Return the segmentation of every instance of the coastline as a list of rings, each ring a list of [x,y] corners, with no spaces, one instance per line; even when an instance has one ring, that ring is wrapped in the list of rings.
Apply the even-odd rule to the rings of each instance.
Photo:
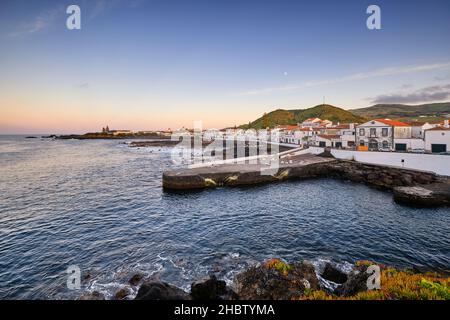
[[[289,262],[273,258],[252,266],[237,274],[231,283],[227,283],[214,275],[192,282],[189,292],[176,286],[158,279],[146,278],[141,274],[135,274],[129,279],[128,284],[117,290],[111,298],[113,300],[197,300],[205,301],[210,300],[364,300],[368,299],[385,300],[421,300],[425,299],[442,300],[450,300],[450,277],[429,271],[423,272],[407,269],[399,269],[369,261],[357,261],[352,265],[344,268],[338,264],[328,261],[321,265],[315,265],[309,261]],[[97,291],[91,291],[78,296],[77,300],[106,300],[105,295]]]
[[[325,162],[323,162],[330,166],[332,162],[336,167],[336,165],[341,162],[339,161],[334,160],[336,159],[324,157],[321,157],[311,156],[317,158],[322,158],[320,159],[325,160]],[[84,150],[88,150],[86,148],[86,146],[90,145],[89,151],[90,150],[95,150],[95,148],[97,147],[93,146],[97,144],[92,144],[90,143],[86,145],[82,143],[80,144],[76,144],[76,146],[78,146],[80,151]],[[99,141],[98,145],[107,145],[112,147],[109,149],[113,148],[114,145],[118,145],[117,146],[122,144],[122,142],[110,143],[104,143],[100,141]],[[56,143],[54,144],[59,146],[59,145],[64,146],[68,145],[69,146],[72,148],[72,143],[66,144],[68,143]],[[122,150],[124,150],[124,148],[116,148],[117,154],[122,153]],[[374,169],[373,171],[378,174],[382,174],[383,170],[376,170]],[[295,164],[284,163],[286,164],[282,164],[286,167],[288,167]],[[140,153],[131,152],[127,152],[128,154],[139,155]],[[419,178],[419,175],[416,176],[418,177],[413,177],[413,179],[422,179],[423,181],[423,177]],[[173,281],[173,277],[168,277],[167,279],[168,281]],[[194,279],[200,275],[198,273],[196,276],[189,280],[190,281]],[[370,178],[376,181],[378,181],[378,178],[372,177]],[[175,280],[174,284],[180,285],[178,282],[178,280]],[[328,173],[327,172],[326,176],[332,178],[332,176]],[[283,178],[277,181],[284,181],[284,179],[281,175],[280,178]],[[265,258],[260,256],[256,259],[264,259]],[[316,177],[308,178],[305,177],[305,179],[312,179],[316,178]],[[356,163],[351,161],[347,161],[353,164],[358,164]],[[319,295],[323,293],[321,293],[314,293],[314,295]],[[306,296],[300,296],[301,299],[306,298]],[[320,174],[326,174],[321,172],[320,171],[322,170],[319,170],[319,175]],[[184,284],[182,284],[184,290],[186,290],[186,288],[184,286]],[[94,161],[90,160],[89,163],[94,163]],[[383,188],[380,186],[375,186],[375,187],[379,188]],[[246,191],[245,192],[245,193],[250,194],[250,192]],[[279,188],[276,184],[275,187],[277,189]],[[351,262],[351,258],[347,260]],[[162,279],[166,279],[165,275]],[[441,211],[440,214],[444,213],[446,213]],[[390,261],[390,263],[396,263],[391,261]],[[323,297],[327,297],[328,299],[328,295]],[[339,298],[339,296],[334,297],[337,298]],[[138,289],[139,288],[136,288],[136,292]],[[320,176],[317,176],[318,179]],[[298,296],[294,297],[297,298],[298,298]],[[368,175],[367,177],[364,178],[368,178]],[[49,144],[52,145],[54,145],[53,144]],[[348,174],[348,173],[349,172],[345,173]],[[310,182],[305,182],[308,183]],[[158,190],[160,187],[159,185],[159,187]],[[367,189],[369,188],[364,188]],[[322,251],[317,251],[320,252]],[[127,300],[129,297],[128,295],[128,297]],[[355,169],[354,167],[353,169]],[[427,179],[426,177],[425,179]],[[383,178],[382,180],[384,180]],[[349,182],[348,184],[350,184]],[[265,188],[264,186],[263,188]],[[246,189],[245,187],[244,189]],[[257,187],[256,189],[258,189]],[[332,190],[331,188],[330,190]],[[220,190],[219,192],[221,192]],[[207,191],[206,193],[208,193]],[[217,223],[216,221],[215,223]],[[270,248],[269,246],[268,248]],[[298,246],[297,248],[299,248]],[[366,254],[365,256],[367,256]],[[263,260],[259,260],[261,261]],[[198,279],[200,279],[199,277]],[[169,282],[171,283],[173,282]],[[106,162],[106,159],[105,160]],[[217,196],[217,193],[216,194]],[[332,258],[332,255],[331,256]],[[431,267],[432,269],[432,266]],[[108,298],[109,300],[109,297]]]

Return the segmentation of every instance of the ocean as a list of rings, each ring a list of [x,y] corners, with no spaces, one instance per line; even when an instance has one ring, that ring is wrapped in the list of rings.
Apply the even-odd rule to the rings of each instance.
[[[213,273],[230,283],[237,272],[266,259],[276,257],[289,261],[310,260],[317,265],[326,261],[333,261],[344,266],[362,258],[402,268],[413,268],[450,273],[450,208],[418,209],[395,204],[390,193],[354,183],[329,179],[294,181],[249,187],[211,189],[193,192],[166,192],[161,187],[162,171],[174,168],[170,155],[171,149],[162,147],[130,148],[121,140],[73,140],[27,139],[23,136],[0,136],[0,299],[72,299],[87,291],[100,291],[110,298],[118,288],[126,286],[130,277],[138,273],[188,289],[192,282]],[[67,288],[67,267],[77,265],[82,273],[82,289],[73,291]]]

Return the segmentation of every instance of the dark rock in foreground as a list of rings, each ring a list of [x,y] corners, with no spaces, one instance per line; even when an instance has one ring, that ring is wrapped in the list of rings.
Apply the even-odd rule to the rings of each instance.
[[[164,282],[156,281],[144,282],[139,290],[135,300],[198,300],[202,301],[211,300],[285,300],[298,299],[303,300],[342,299],[401,300],[405,299],[422,300],[450,300],[449,278],[432,272],[416,272],[409,270],[400,270],[370,261],[357,261],[349,275],[343,274],[331,265],[325,268],[322,274],[329,280],[336,282],[342,282],[346,275],[347,279],[332,292],[326,287],[319,283],[314,266],[310,262],[287,263],[277,259],[271,259],[263,263],[256,265],[237,275],[234,281],[235,292],[227,286],[225,282],[213,276],[203,280],[192,283],[190,294],[177,287]],[[120,300],[127,299],[131,294],[130,287],[124,287],[116,292],[112,299]],[[105,298],[100,292],[94,292],[81,295],[78,300],[104,300]],[[379,272],[378,288],[369,288],[367,283],[374,284],[377,267]],[[370,266],[372,272],[368,272]]]
[[[367,280],[370,275],[366,271],[368,266],[363,266],[352,271],[349,275],[347,280],[340,286],[335,289],[334,293],[339,296],[346,296],[346,297],[355,295],[359,293],[367,290]]]
[[[135,299],[138,300],[190,300],[189,294],[179,288],[164,282],[155,281],[151,281],[143,284],[140,288]]]
[[[131,278],[130,277],[129,284],[133,286],[137,286],[141,281],[143,279],[143,275],[139,273],[138,274],[134,274]]]
[[[114,297],[117,300],[123,300],[128,296],[129,296],[131,292],[130,292],[129,288],[125,288],[127,287],[119,289],[115,294]]]
[[[237,276],[236,281],[237,293],[240,299],[247,300],[288,300],[299,297],[303,294],[306,289],[311,290],[315,290],[319,289],[319,282],[316,275],[315,270],[313,265],[307,262],[288,264],[276,259],[273,259],[261,265],[253,267],[242,273]]]
[[[338,269],[331,264],[327,263],[321,275],[324,279],[331,281],[335,283],[342,284],[347,281],[348,275]]]
[[[86,293],[82,295],[77,299],[79,300],[105,300],[105,299],[104,295],[96,291],[95,291],[91,293]]]
[[[195,282],[191,285],[191,295],[192,299],[197,300],[236,300],[238,297],[234,291],[227,287],[225,281],[221,280],[217,280],[216,276],[212,276],[206,279]]]

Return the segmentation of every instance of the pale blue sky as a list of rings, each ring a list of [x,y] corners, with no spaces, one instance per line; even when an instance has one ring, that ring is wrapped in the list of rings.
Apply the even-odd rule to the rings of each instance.
[[[106,124],[116,128],[157,129],[191,126],[194,120],[203,120],[205,127],[221,127],[245,123],[274,108],[306,108],[322,103],[323,95],[328,103],[348,109],[368,106],[377,102],[397,102],[412,103],[450,101],[450,1],[415,1],[166,1],[124,0],[58,1],[2,1],[0,5],[0,132],[74,132],[93,131]],[[81,6],[82,30],[67,31],[65,9],[70,3]],[[371,3],[381,6],[382,30],[367,30],[366,25],[366,9]]]

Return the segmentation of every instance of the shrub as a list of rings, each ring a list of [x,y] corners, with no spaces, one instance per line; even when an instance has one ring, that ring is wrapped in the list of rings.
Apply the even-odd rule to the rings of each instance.
[[[282,274],[286,276],[287,276],[291,268],[290,265],[278,259],[269,259],[265,264],[266,267],[270,269],[274,269],[278,271]]]

